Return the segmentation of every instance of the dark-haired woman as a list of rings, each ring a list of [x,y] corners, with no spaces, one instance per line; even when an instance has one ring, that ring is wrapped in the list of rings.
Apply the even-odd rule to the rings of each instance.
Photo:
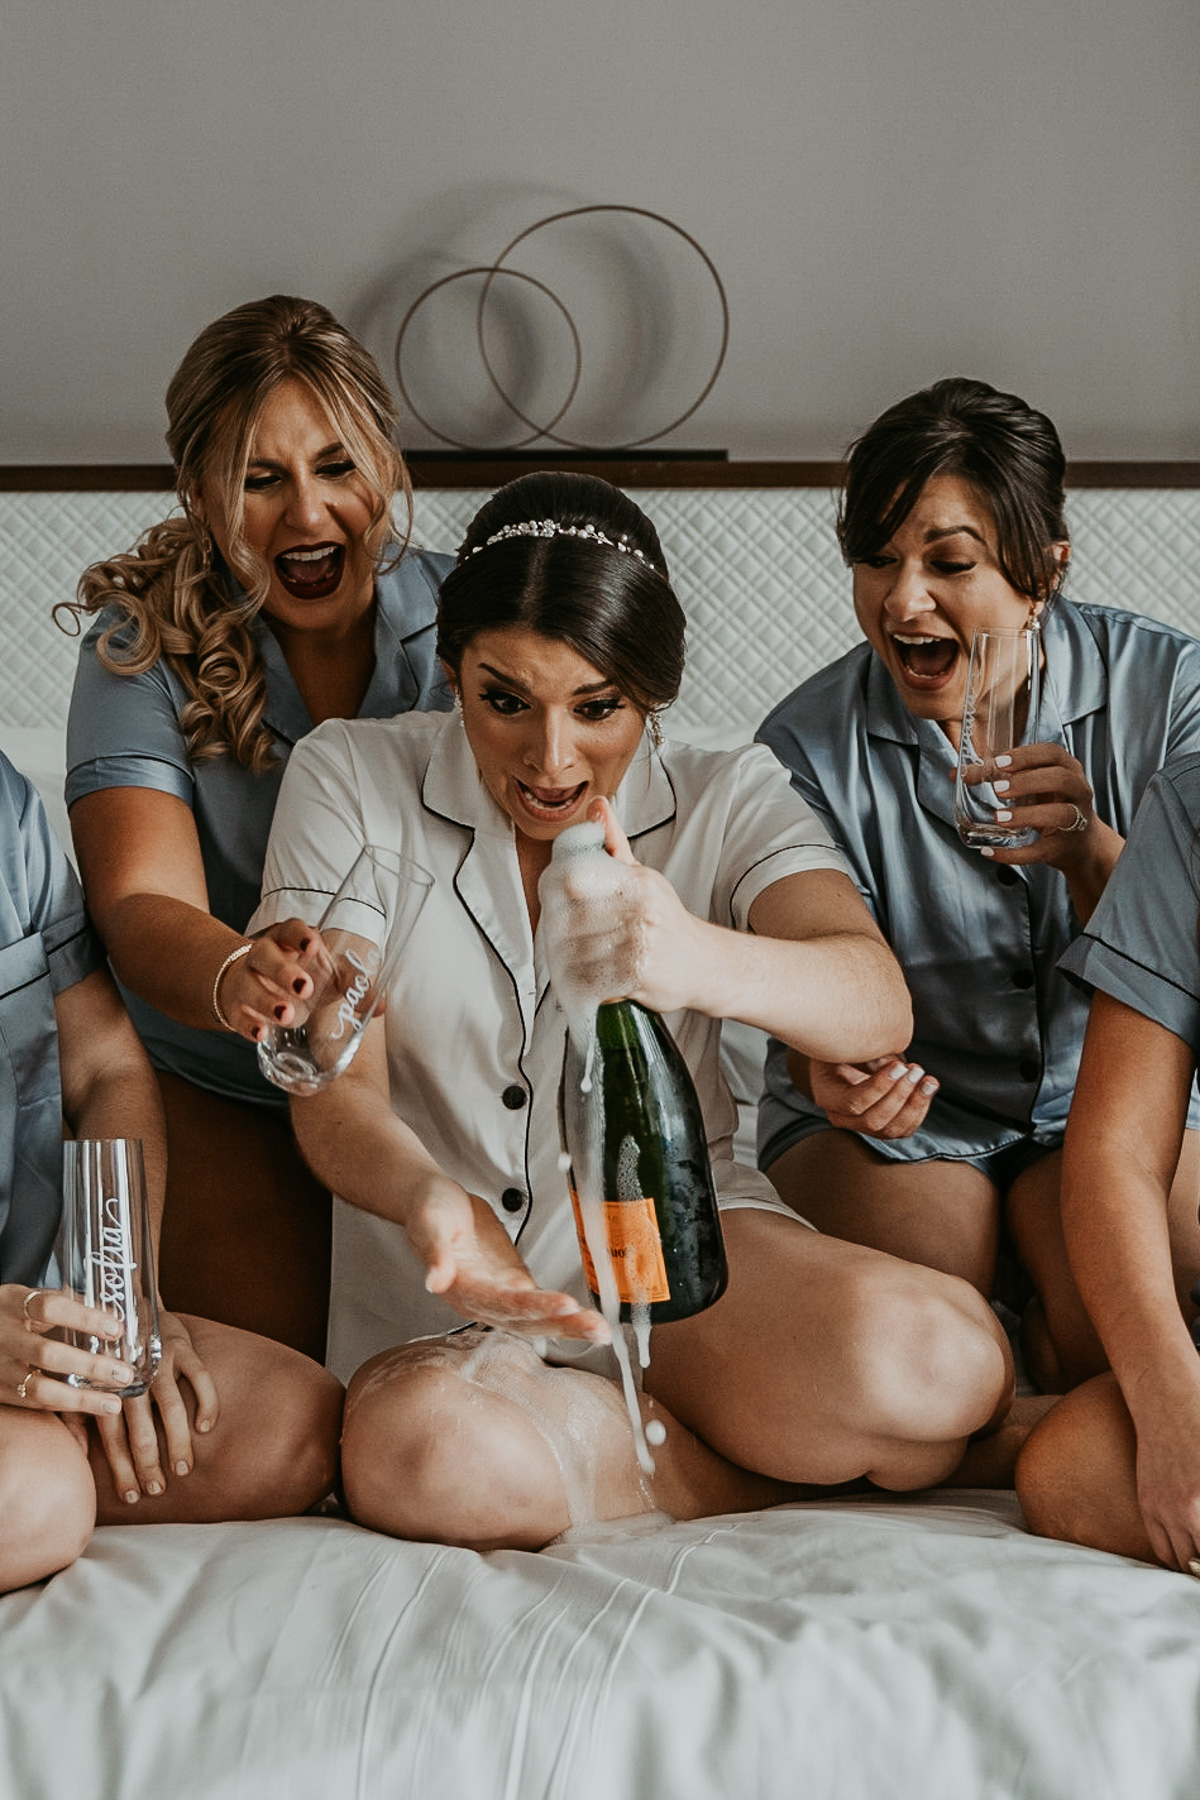
[[[281,990],[301,972],[320,893],[364,839],[396,844],[436,877],[385,1008],[350,1071],[323,1093],[293,1102],[294,1127],[311,1163],[349,1204],[338,1208],[330,1360],[355,1376],[343,1442],[345,1491],[359,1521],[401,1535],[478,1545],[540,1546],[571,1524],[650,1510],[690,1515],[784,1498],[793,1482],[839,1483],[868,1475],[886,1487],[917,1487],[949,1474],[971,1436],[1006,1407],[1012,1366],[989,1311],[968,1284],[818,1235],[787,1212],[762,1176],[732,1160],[733,1105],[718,1070],[720,1018],[730,1015],[773,1030],[810,1055],[872,1057],[909,1029],[909,1007],[898,971],[821,830],[765,750],[712,754],[657,742],[657,713],[675,697],[682,671],[684,623],[652,525],[624,495],[592,478],[533,475],[503,488],[475,519],[439,600],[439,648],[460,707],[453,716],[327,723],[295,751],[275,816],[259,921],[284,921],[248,959]],[[552,1336],[561,1354],[601,1355],[608,1328],[588,1304],[559,1144],[556,1104],[565,1035],[539,932],[539,881],[561,830],[599,816],[627,878],[623,898],[573,939],[602,993],[626,994],[666,1015],[692,1070],[704,1110],[731,1271],[728,1293],[704,1315],[655,1329],[646,1387],[669,1426],[653,1490],[642,1483],[617,1389],[586,1369],[549,1368],[527,1339]],[[398,1350],[404,1339],[459,1331]]]
[[[257,902],[270,819],[292,746],[320,721],[450,705],[434,653],[436,587],[449,559],[406,551],[393,540],[392,501],[410,488],[394,441],[395,407],[371,357],[322,305],[276,295],[235,309],[200,332],[167,387],[168,434],[181,512],[151,530],[133,551],[91,567],[80,581],[80,610],[101,612],[83,643],[69,720],[67,802],[88,903],[157,1071],[168,1119],[171,1164],[161,1279],[173,1306],[266,1333],[321,1357],[328,1290],[330,1201],[297,1156],[282,1095],[258,1073],[247,1009],[266,998],[246,964],[246,924]],[[270,995],[277,1020],[287,1024],[296,995]]]
[[[961,1276],[990,1293],[1003,1214],[1037,1294],[1026,1316],[1025,1349],[1038,1384],[1056,1392],[1104,1367],[1104,1356],[1069,1273],[1057,1209],[1062,1141],[1088,1005],[1056,966],[1101,896],[1148,780],[1165,760],[1200,746],[1200,645],[1183,634],[1130,613],[1060,598],[1070,546],[1063,511],[1064,458],[1053,423],[1021,401],[977,381],[946,379],[888,409],[852,448],[838,529],[866,642],[802,685],[771,714],[760,732],[831,833],[904,971],[914,1003],[914,1038],[866,1064],[807,1059],[773,1044],[760,1120],[760,1163],[784,1196],[822,1229]],[[1001,821],[1012,811],[1039,834],[1026,849],[973,851],[955,832],[952,783],[972,632],[981,626],[1019,628],[1039,620],[1043,667],[1040,743],[1015,750],[1001,775]],[[1182,1148],[1173,1213],[1182,1296],[1200,1265],[1196,1210],[1200,1163],[1194,1130]]]

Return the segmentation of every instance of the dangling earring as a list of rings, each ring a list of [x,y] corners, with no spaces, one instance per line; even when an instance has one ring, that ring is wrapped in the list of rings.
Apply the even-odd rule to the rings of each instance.
[[[656,711],[651,711],[647,716],[646,724],[652,743],[656,750],[661,749],[663,741],[663,733],[659,717]]]
[[[214,547],[214,542],[211,531],[205,521],[187,508],[188,521],[192,529],[199,576],[206,576],[211,572]]]
[[[463,716],[463,709],[460,689],[456,687],[452,689],[452,704],[454,713],[461,719]]]

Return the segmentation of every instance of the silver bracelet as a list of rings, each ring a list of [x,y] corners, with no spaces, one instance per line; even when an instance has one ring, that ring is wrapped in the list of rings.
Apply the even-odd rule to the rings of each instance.
[[[230,967],[249,954],[254,944],[254,939],[237,946],[223,961],[217,971],[213,983],[211,1001],[211,1007],[214,1018],[221,1027],[236,1034],[236,1029],[230,1022],[222,1010],[219,997],[222,980]]]

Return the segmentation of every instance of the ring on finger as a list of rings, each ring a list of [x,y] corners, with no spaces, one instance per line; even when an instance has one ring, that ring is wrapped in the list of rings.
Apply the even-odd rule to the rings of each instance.
[[[27,1292],[22,1305],[23,1318],[28,1325],[33,1326],[44,1324],[44,1320],[35,1319],[29,1310],[31,1301],[35,1298],[40,1298],[47,1290],[39,1288],[33,1288]]]
[[[28,1386],[30,1382],[40,1371],[29,1365],[24,1377],[15,1390],[20,1401],[25,1402],[29,1399]]]
[[[1043,836],[1050,835],[1063,835],[1083,832],[1087,830],[1091,822],[1089,817],[1074,803],[1069,803],[1074,817],[1069,825],[1043,829]]]

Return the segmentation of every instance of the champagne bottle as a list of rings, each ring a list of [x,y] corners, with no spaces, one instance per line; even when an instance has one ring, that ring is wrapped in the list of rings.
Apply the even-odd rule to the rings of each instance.
[[[728,1274],[701,1107],[686,1062],[661,1017],[631,1000],[606,1001],[591,1010],[569,995],[569,1030],[560,1095],[560,1117],[564,1148],[570,1159],[571,1190],[585,1272],[593,1297],[600,1301],[600,1288],[584,1225],[584,1208],[603,1219],[622,1319],[636,1318],[634,1309],[648,1308],[650,1325],[685,1318],[710,1307],[725,1290]],[[555,843],[555,863],[584,856],[610,865],[599,826],[583,825],[562,833]]]

